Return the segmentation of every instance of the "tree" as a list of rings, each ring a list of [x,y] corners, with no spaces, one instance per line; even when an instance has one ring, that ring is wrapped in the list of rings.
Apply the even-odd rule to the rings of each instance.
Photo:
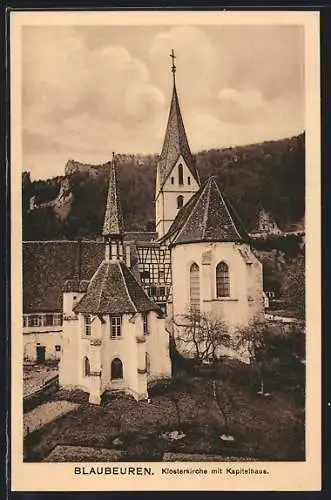
[[[176,346],[180,349],[182,347],[187,352],[193,352],[196,359],[200,361],[211,360],[214,362],[217,358],[222,347],[229,347],[230,342],[229,339],[228,328],[224,322],[210,313],[203,313],[196,310],[191,310],[173,321],[175,328],[174,338]]]
[[[270,334],[268,325],[265,321],[253,320],[248,326],[240,328],[237,332],[237,339],[236,346],[238,350],[245,350],[248,354],[253,371],[259,376],[260,388],[257,394],[265,395],[265,375],[266,363],[272,358],[272,346],[270,340]]]
[[[283,297],[287,300],[289,306],[296,314],[299,318],[304,319],[305,317],[305,265],[303,257],[291,268],[289,268],[288,272],[283,284],[282,289],[282,293]]]

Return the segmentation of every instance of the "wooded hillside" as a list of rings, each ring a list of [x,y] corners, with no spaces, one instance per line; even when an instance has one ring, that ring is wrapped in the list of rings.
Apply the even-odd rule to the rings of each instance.
[[[305,136],[302,134],[293,138],[245,146],[199,152],[196,156],[197,167],[203,183],[211,175],[215,175],[220,187],[228,198],[242,220],[248,231],[255,230],[258,210],[263,207],[276,221],[280,229],[292,229],[301,223],[304,217],[305,203]],[[92,166],[69,160],[65,169],[66,175],[46,180],[31,181],[28,171],[23,173],[23,240],[94,238],[99,236],[105,208],[108,174],[108,165]],[[157,156],[153,155],[119,155],[121,200],[126,230],[131,231],[153,230],[155,226],[154,194]]]

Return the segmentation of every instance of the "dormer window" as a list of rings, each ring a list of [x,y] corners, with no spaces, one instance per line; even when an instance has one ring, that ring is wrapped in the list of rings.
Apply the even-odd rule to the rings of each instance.
[[[183,179],[183,165],[181,164],[179,164],[178,169],[178,179],[179,185],[183,185],[184,184]]]

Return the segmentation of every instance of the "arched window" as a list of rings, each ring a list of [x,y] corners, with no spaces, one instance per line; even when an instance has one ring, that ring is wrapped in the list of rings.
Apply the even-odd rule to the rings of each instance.
[[[188,185],[192,184],[191,183],[191,179],[189,175],[187,179]]]
[[[122,361],[118,358],[116,358],[112,361],[111,366],[111,378],[112,380],[117,379],[123,379],[123,366]]]
[[[183,183],[183,166],[184,165],[180,164],[178,166],[178,179],[179,185],[183,185],[184,181]]]
[[[199,311],[200,309],[200,279],[199,266],[195,263],[193,263],[190,268],[190,306],[192,311]]]
[[[221,262],[217,265],[216,270],[216,293],[217,297],[229,297],[230,295],[230,286],[229,273],[229,269],[228,265],[224,262]]]
[[[84,377],[86,377],[90,375],[90,362],[88,358],[88,357],[85,356],[83,360],[83,373]]]
[[[184,197],[181,195],[180,194],[177,198],[177,209],[179,209],[183,207]]]

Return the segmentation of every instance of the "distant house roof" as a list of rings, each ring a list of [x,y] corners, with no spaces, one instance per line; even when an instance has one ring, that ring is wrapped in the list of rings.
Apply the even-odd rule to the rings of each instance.
[[[210,177],[205,184],[188,202],[178,213],[168,232],[160,241],[169,241],[172,245],[195,242],[202,242],[206,241],[215,242],[238,242],[249,241],[249,237],[247,233],[234,210],[227,199],[223,196],[217,184],[215,177]]]
[[[200,184],[198,172],[196,168],[194,159],[192,156],[188,142],[182,117],[180,109],[176,87],[174,84],[172,98],[168,120],[163,147],[158,163],[158,170],[160,177],[160,185],[162,187],[172,170],[180,155],[182,155],[194,179]]]
[[[100,265],[90,282],[86,293],[74,308],[74,312],[78,313],[97,314],[117,314],[143,312],[147,312],[153,310],[159,310],[158,306],[146,295],[143,289],[134,276],[123,262],[119,261],[104,260]]]

